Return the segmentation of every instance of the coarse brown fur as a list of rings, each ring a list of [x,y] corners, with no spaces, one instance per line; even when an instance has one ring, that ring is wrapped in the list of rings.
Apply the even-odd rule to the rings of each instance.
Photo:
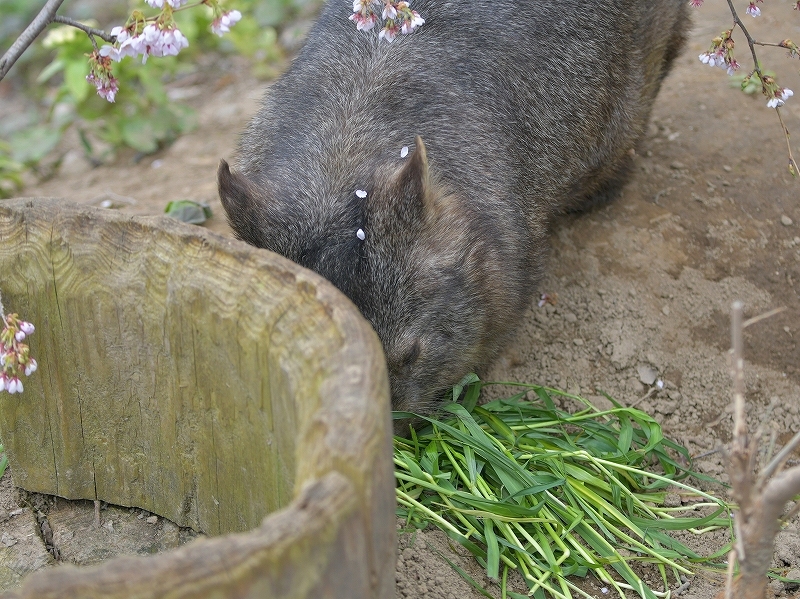
[[[359,32],[352,26],[348,0],[330,0],[291,69],[267,92],[263,106],[242,137],[236,171],[223,162],[219,170],[219,192],[235,235],[251,244],[276,251],[328,278],[353,300],[380,336],[386,354],[395,409],[423,413],[433,411],[446,390],[466,373],[486,366],[514,331],[543,273],[549,225],[556,214],[611,200],[626,180],[631,151],[641,136],[660,85],[683,43],[687,23],[686,0],[464,0],[417,0],[413,5],[427,21],[418,31],[388,44],[378,40],[377,31]],[[401,157],[401,147],[409,146],[408,156]]]

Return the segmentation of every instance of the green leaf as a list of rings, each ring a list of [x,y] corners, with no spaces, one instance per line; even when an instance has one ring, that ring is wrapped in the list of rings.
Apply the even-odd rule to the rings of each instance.
[[[453,397],[452,402],[457,402],[464,388],[480,380],[477,375],[473,373],[469,373],[462,378],[457,384],[453,386]]]
[[[59,59],[54,60],[48,65],[43,69],[36,79],[37,84],[43,84],[47,82],[52,76],[64,69],[64,62]]]
[[[13,160],[26,165],[35,165],[55,148],[61,138],[61,133],[58,129],[44,125],[39,125],[14,133],[9,140]]]
[[[477,406],[473,408],[472,413],[478,415],[498,434],[512,445],[514,445],[516,441],[515,435],[512,429],[504,422],[499,418],[485,409]]]
[[[165,213],[169,216],[190,224],[202,224],[212,216],[212,212],[208,204],[195,202],[190,200],[180,200],[178,201],[172,201],[168,203],[165,209]]]
[[[123,142],[136,150],[146,154],[154,153],[158,148],[157,138],[152,121],[140,118],[124,120],[121,124],[121,134]]]
[[[75,100],[76,103],[83,102],[88,96],[93,87],[86,79],[89,70],[86,61],[82,61],[71,61],[66,63],[64,71],[64,83],[70,94]]]
[[[487,576],[496,581],[499,577],[499,547],[492,520],[487,518],[484,522],[484,536],[487,546]]]

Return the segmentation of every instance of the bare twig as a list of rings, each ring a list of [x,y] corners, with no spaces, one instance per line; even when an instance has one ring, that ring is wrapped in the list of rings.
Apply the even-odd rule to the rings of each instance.
[[[760,67],[755,48],[756,45],[782,47],[780,44],[776,44],[756,41],[751,35],[738,15],[733,4],[732,0],[727,0],[728,5],[734,20],[734,27],[738,26],[746,38],[754,63],[754,71],[757,75],[764,89],[764,77]],[[798,175],[798,166],[792,154],[789,136],[789,132],[784,123],[780,112],[779,107],[775,107],[786,140],[789,157],[789,170],[793,176]]]
[[[787,309],[783,306],[768,311],[748,319],[742,323],[742,329],[746,328],[762,320],[766,319],[783,312]]]
[[[786,470],[781,470],[792,450],[800,444],[800,433],[796,434],[792,439],[770,462],[756,478],[754,471],[755,459],[758,453],[758,435],[749,438],[745,419],[743,359],[742,350],[742,326],[764,319],[767,315],[755,317],[746,323],[742,322],[742,303],[737,301],[732,306],[732,356],[731,372],[733,380],[734,418],[734,435],[728,455],[729,460],[728,469],[734,499],[740,507],[734,522],[736,537],[734,548],[729,555],[729,575],[733,570],[733,560],[738,559],[741,575],[733,584],[729,578],[725,594],[726,599],[760,599],[765,597],[767,586],[766,574],[773,556],[774,542],[787,501],[800,492],[800,465]]]
[[[728,562],[726,574],[726,583],[724,599],[733,599],[733,586],[736,555],[736,549],[731,549],[728,554]]]
[[[776,111],[785,135],[789,157],[789,162],[790,172],[794,175],[798,175],[798,166],[793,156],[791,149],[789,132],[783,121],[780,111],[779,107],[776,107]]]
[[[780,469],[791,454],[797,447],[800,447],[800,431],[793,436],[793,437],[763,470],[759,478],[759,482],[762,483],[772,477],[775,472]]]
[[[754,69],[761,81],[762,77],[762,73],[758,61],[754,46],[756,43],[753,37],[749,33],[743,22],[742,22],[737,13],[733,4],[732,0],[727,0],[728,5],[734,20],[734,27],[738,26],[745,36],[747,40],[754,62]]]
[[[53,17],[52,22],[55,22],[72,26],[81,30],[88,34],[91,37],[96,36],[107,42],[112,43],[114,42],[116,38],[103,30],[91,27],[88,26],[80,22],[70,18],[57,15]]]
[[[744,451],[747,445],[747,434],[745,418],[744,387],[743,360],[743,343],[742,332],[743,304],[739,301],[735,301],[732,307],[732,347],[733,351],[732,360],[733,393],[734,405],[734,442],[735,448]]]
[[[0,60],[0,80],[2,80],[16,61],[31,44],[46,26],[53,21],[56,12],[64,0],[48,0],[40,12],[7,51]]]

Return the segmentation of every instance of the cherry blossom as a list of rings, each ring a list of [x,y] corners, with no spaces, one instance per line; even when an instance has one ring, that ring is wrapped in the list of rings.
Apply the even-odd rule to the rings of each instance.
[[[212,22],[211,27],[212,32],[221,37],[222,36],[230,31],[230,27],[232,26],[240,20],[242,16],[239,10],[231,10],[223,13]]]
[[[24,389],[21,379],[22,375],[29,376],[39,367],[36,360],[31,357],[28,345],[23,343],[35,330],[34,325],[18,318],[17,314],[4,315],[2,309],[2,303],[0,303],[0,321],[3,327],[0,331],[0,392],[5,391],[11,394],[22,393]]]

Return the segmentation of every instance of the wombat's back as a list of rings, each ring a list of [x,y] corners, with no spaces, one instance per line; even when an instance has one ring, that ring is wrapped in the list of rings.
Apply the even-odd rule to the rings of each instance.
[[[420,410],[435,402],[438,393],[469,371],[486,365],[518,322],[542,273],[548,226],[554,214],[612,195],[623,182],[631,151],[641,135],[661,81],[682,44],[686,21],[685,0],[597,0],[590,2],[558,0],[415,0],[413,6],[427,21],[417,32],[388,43],[378,40],[377,31],[358,32],[350,20],[348,0],[330,0],[291,69],[269,90],[263,106],[242,137],[236,173],[220,168],[220,194],[235,233],[246,241],[278,252],[326,276],[355,302],[380,335],[387,356],[395,407]]]
[[[413,5],[427,20],[413,35],[400,36],[391,44],[378,40],[377,31],[358,32],[349,20],[350,4],[345,0],[329,0],[299,57],[268,94],[264,108],[253,121],[242,139],[239,165],[244,174],[275,181],[300,162],[317,181],[328,179],[334,167],[343,172],[397,153],[398,145],[408,145],[418,133],[448,184],[476,190],[512,181],[525,196],[520,207],[534,219],[574,203],[576,197],[588,195],[611,173],[640,137],[661,80],[682,44],[687,21],[685,0],[599,0],[588,2],[561,0],[466,1],[416,0]]]

